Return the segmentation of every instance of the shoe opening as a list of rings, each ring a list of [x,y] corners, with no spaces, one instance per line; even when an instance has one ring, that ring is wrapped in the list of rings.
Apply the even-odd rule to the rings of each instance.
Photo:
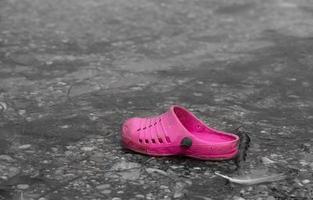
[[[184,109],[179,107],[174,107],[174,109],[173,110],[178,119],[185,128],[192,134],[196,137],[203,140],[212,142],[216,142],[220,143],[224,142],[228,142],[236,140],[237,138],[231,134],[226,133],[222,131],[218,131],[210,128],[205,125],[205,124],[195,117],[190,113]]]

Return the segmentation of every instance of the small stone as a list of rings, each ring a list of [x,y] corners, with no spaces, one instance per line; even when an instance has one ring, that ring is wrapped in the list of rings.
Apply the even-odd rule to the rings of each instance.
[[[138,198],[143,199],[145,198],[145,196],[141,194],[138,194],[134,197]]]
[[[137,168],[133,168],[135,169],[131,169],[117,173],[121,176],[119,177],[121,177],[126,180],[138,180],[141,174],[141,170]]]
[[[202,95],[204,94],[200,93],[195,92],[194,94],[193,92],[193,95],[199,97],[204,96]]]
[[[146,168],[147,173],[151,174],[152,173],[158,173],[162,175],[167,176],[167,172],[164,171],[159,169],[153,168]]]
[[[266,157],[262,157],[261,159],[263,164],[265,164],[266,165],[275,163],[276,162]]]
[[[64,152],[66,156],[69,156],[73,153],[70,151],[66,151]]]
[[[176,198],[182,198],[184,195],[184,189],[186,185],[185,183],[181,182],[177,182],[174,188],[174,193],[173,197]]]
[[[113,197],[112,200],[121,200],[121,198],[117,197]]]
[[[246,200],[244,198],[236,196],[235,197],[234,195],[233,200]]]
[[[153,198],[154,200],[153,195],[152,193],[148,193],[147,195],[146,193],[146,199],[148,200],[152,200]]]
[[[305,166],[309,164],[310,163],[308,163],[304,160],[299,160],[301,161],[299,163],[303,166]]]
[[[67,125],[63,125],[58,127],[61,127],[59,128],[66,129],[70,127],[71,126]]]
[[[32,146],[29,144],[24,144],[26,145],[22,145],[17,148],[24,150],[30,148]]]
[[[29,188],[29,185],[27,184],[19,184],[18,186],[17,184],[17,189],[21,190],[25,190]]]
[[[6,111],[7,109],[7,104],[3,102],[0,102],[0,111]]]
[[[111,190],[102,190],[101,193],[104,194],[110,194],[111,192]]]
[[[0,160],[2,160],[8,162],[12,162],[15,160],[13,158],[7,155],[0,155]]]
[[[46,198],[42,197],[37,200],[48,200]]]
[[[260,133],[265,134],[268,132],[264,130],[263,130],[261,131],[260,132]]]
[[[122,161],[120,162],[119,162],[115,164],[112,166],[112,170],[124,170],[136,168],[139,168],[141,165],[138,163],[132,162]]]
[[[81,150],[84,151],[90,151],[94,150],[94,147],[82,147]]]
[[[306,179],[302,180],[303,185],[304,184],[307,184],[311,182],[310,180]]]
[[[110,188],[110,184],[101,184],[103,185],[99,185],[95,187],[99,190],[103,190],[109,188]]]
[[[19,115],[23,115],[26,114],[26,110],[20,110],[18,111]]]
[[[9,178],[14,176],[18,174],[20,171],[20,169],[16,167],[9,167],[9,172],[6,173],[8,174],[4,174],[9,177]]]
[[[275,197],[271,196],[268,196],[266,200],[275,200]]]

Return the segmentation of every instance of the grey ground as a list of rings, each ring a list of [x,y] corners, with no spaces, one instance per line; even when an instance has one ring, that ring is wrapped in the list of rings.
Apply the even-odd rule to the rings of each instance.
[[[0,0],[0,199],[38,199],[42,200],[95,199],[197,199],[201,200],[228,199],[313,199],[313,148],[312,144],[313,124],[313,1],[272,0],[261,1],[235,0],[231,1],[183,0],[176,1],[128,0]],[[180,104],[187,107],[211,126],[223,130],[232,130],[242,125],[250,134],[252,141],[247,160],[239,172],[234,170],[234,163],[230,161],[219,162],[201,161],[183,158],[152,158],[123,150],[120,144],[120,125],[127,117],[151,115],[162,113],[172,104]],[[250,186],[228,184],[222,179],[214,175],[215,170],[230,175],[237,173],[258,173],[262,171],[285,171],[291,169],[298,170],[297,175],[291,175],[284,181]],[[285,167],[273,167],[264,163],[268,158]]]

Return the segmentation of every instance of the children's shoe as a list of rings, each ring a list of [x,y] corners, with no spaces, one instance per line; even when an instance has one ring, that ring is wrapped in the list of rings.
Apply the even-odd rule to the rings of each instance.
[[[181,106],[172,106],[167,112],[158,116],[142,118],[130,118],[123,124],[122,131],[122,142],[125,148],[144,154],[154,156],[161,156],[182,155],[198,159],[207,160],[221,160],[230,159],[236,156],[238,152],[239,137],[237,135],[213,129],[208,126],[189,111]]]

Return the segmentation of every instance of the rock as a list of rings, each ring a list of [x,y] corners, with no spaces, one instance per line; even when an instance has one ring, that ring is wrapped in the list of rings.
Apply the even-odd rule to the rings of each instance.
[[[110,188],[110,184],[101,184],[103,185],[99,185],[95,187],[99,190],[103,190],[109,188]]]
[[[94,152],[94,154],[90,157],[90,161],[91,160],[95,162],[104,162],[106,158],[105,159],[105,155],[101,152]]]
[[[28,149],[32,146],[29,144],[25,144],[18,147],[18,148],[23,150]]]
[[[266,157],[262,157],[261,159],[263,164],[265,164],[266,165],[275,163],[276,162]]]
[[[306,179],[305,179],[301,181],[303,184],[307,184],[311,182],[310,180]]]
[[[167,172],[164,171],[159,169],[153,168],[146,168],[147,173],[151,174],[152,173],[158,173],[162,175],[167,176],[168,175]]]
[[[29,188],[29,185],[27,184],[19,184],[18,186],[17,184],[17,189],[21,190],[25,190]]]
[[[121,176],[119,177],[121,177],[126,180],[138,180],[141,174],[141,169],[135,168],[136,169],[132,169],[125,171],[117,173]]]
[[[149,200],[155,199],[154,198],[152,193],[148,193],[147,195],[146,193],[146,199]]]
[[[144,199],[145,197],[145,196],[141,194],[137,194],[135,197],[139,199]]]
[[[7,155],[0,155],[0,160],[2,160],[8,162],[12,162],[15,160],[13,158]]]
[[[81,150],[84,151],[91,151],[95,149],[95,147],[89,147],[85,146],[87,147],[82,147]]]
[[[182,198],[184,195],[184,189],[186,185],[185,183],[181,182],[177,182],[174,188],[174,193],[173,198]]]
[[[20,169],[16,167],[9,167],[8,171],[6,176],[8,176],[8,178],[12,177],[16,175],[20,172]]]
[[[236,196],[235,197],[234,195],[233,200],[246,200],[244,198]]]
[[[101,193],[104,194],[110,194],[111,192],[111,190],[102,190]]]
[[[20,110],[18,111],[19,115],[25,115],[26,114],[26,110]]]
[[[112,170],[126,170],[130,169],[142,167],[141,166],[139,163],[132,162],[128,162],[123,160],[123,161],[120,162],[115,164],[112,166]]]
[[[112,200],[123,200],[121,198],[117,197],[113,197]]]
[[[275,200],[275,197],[271,196],[269,196],[265,199],[268,200]]]
[[[168,189],[168,186],[164,185],[162,185],[161,184],[160,189]]]
[[[6,111],[7,109],[7,104],[3,102],[0,102],[0,111]]]

